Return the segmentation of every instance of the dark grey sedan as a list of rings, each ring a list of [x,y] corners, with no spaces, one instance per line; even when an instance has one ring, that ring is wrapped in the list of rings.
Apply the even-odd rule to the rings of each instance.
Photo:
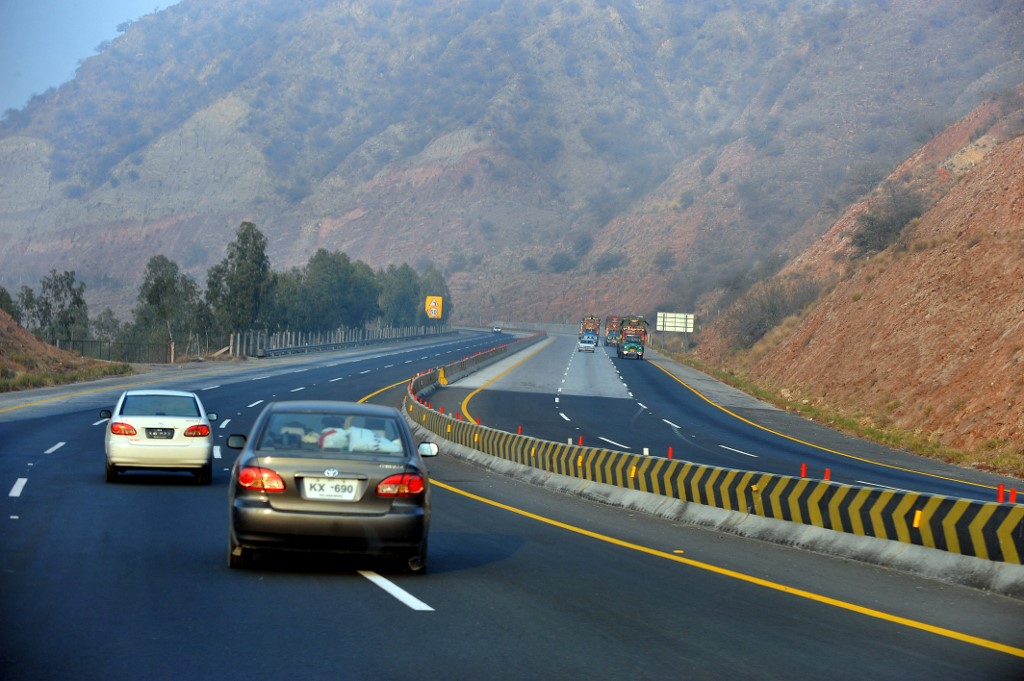
[[[426,570],[431,501],[429,476],[422,458],[437,455],[437,444],[427,442],[417,445],[400,412],[392,407],[320,400],[270,403],[258,417],[248,437],[234,434],[226,440],[229,447],[242,450],[233,466],[229,488],[228,563],[233,569],[248,566],[255,550],[309,551],[366,555],[400,559],[403,568],[419,574]]]

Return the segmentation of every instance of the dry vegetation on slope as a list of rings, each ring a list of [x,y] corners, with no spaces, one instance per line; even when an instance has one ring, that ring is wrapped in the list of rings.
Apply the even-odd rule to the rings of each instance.
[[[84,357],[80,355],[63,351],[43,342],[17,324],[7,312],[0,310],[0,392],[76,382],[104,376],[130,373],[130,366],[122,363],[111,363]]]
[[[852,258],[850,242],[857,215],[868,207],[855,207],[813,247],[792,263],[782,276],[811,273],[829,289],[812,307],[775,328],[748,352],[729,351],[727,315],[709,329],[696,354],[704,362],[725,366],[791,404],[894,436],[895,442],[960,463],[1024,476],[1024,399],[1024,303],[1020,283],[1024,278],[1024,136],[1004,140],[1006,124],[987,127],[983,109],[940,136],[899,169],[891,179],[914,182],[924,190],[945,191],[930,210],[904,230],[896,244],[869,258]],[[1020,112],[1009,117],[1012,127],[1019,124]]]

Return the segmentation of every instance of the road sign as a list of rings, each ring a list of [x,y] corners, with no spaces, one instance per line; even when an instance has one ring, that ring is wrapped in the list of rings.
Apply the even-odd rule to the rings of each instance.
[[[433,319],[440,319],[442,316],[443,301],[441,296],[427,296],[425,302],[425,310],[428,318]]]
[[[679,313],[657,312],[656,325],[656,330],[663,331],[693,333],[694,327],[694,315],[690,313]]]

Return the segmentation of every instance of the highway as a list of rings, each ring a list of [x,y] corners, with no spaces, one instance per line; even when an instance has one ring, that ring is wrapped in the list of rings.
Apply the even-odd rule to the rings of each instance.
[[[844,484],[914,491],[995,502],[998,485],[1024,490],[1021,480],[941,463],[843,435],[794,414],[772,407],[687,367],[670,361],[649,348],[645,361],[616,358],[614,348],[602,347],[595,353],[576,353],[574,336],[553,334],[547,344],[518,359],[514,366],[504,362],[502,372],[483,371],[460,380],[432,398],[438,408],[455,411],[486,426],[558,442],[571,442],[633,453],[676,458],[707,465],[785,475],[827,479]]]
[[[413,374],[494,345],[491,334],[464,333],[452,338],[323,355],[180,367],[119,379],[0,396],[0,486],[5,490],[0,551],[0,668],[6,681],[45,679],[465,679],[1024,679],[1024,602],[830,557],[685,526],[529,486],[443,454],[429,462],[435,488],[429,571],[421,577],[389,572],[370,562],[314,557],[265,557],[250,571],[229,570],[226,564],[227,476],[232,454],[221,445],[211,487],[198,487],[188,475],[135,473],[116,485],[104,483],[101,409],[110,405],[122,389],[141,385],[195,390],[220,418],[215,424],[219,445],[230,433],[245,432],[267,401],[294,399],[361,399],[397,405]],[[631,371],[656,372],[655,361],[621,367],[621,386],[606,386],[605,373],[580,374],[610,394],[587,400],[567,377],[562,395],[545,392],[552,375],[557,382],[586,363],[619,365],[600,353],[577,357],[557,341],[503,377],[529,387],[479,391],[467,404],[476,413],[535,428],[553,418],[571,425],[571,436],[620,438],[630,448],[677,445],[679,454],[718,454],[713,435],[671,418],[666,406],[684,398],[638,383]],[[659,422],[668,436],[647,446],[644,431]]]

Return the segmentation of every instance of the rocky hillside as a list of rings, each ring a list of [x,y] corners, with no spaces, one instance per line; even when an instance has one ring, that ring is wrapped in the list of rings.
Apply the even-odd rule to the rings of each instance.
[[[572,320],[586,311],[653,313],[657,309],[690,310],[718,290],[726,301],[786,262],[795,235],[819,236],[837,215],[917,147],[981,102],[1024,81],[1023,0],[890,0],[870,3],[725,0],[713,3],[615,0],[186,0],[128,25],[120,37],[83,62],[73,81],[5,114],[0,125],[0,284],[15,292],[57,267],[78,271],[93,312],[130,306],[149,257],[165,254],[201,285],[243,219],[265,232],[274,269],[301,265],[320,247],[343,252],[372,266],[436,263],[448,277],[459,322],[499,319]]]
[[[873,254],[859,253],[854,240],[864,215],[885,195],[881,189],[848,210],[827,233],[774,277],[747,295],[705,329],[695,353],[706,362],[731,367],[793,401],[802,400],[834,407],[869,424],[914,432],[937,443],[966,451],[996,453],[996,467],[1024,474],[1024,298],[1021,294],[1024,264],[1024,110],[1005,111],[991,101],[949,128],[901,165],[886,181],[890,192],[894,187],[926,194],[933,206],[903,229],[891,245]],[[797,280],[813,281],[823,293],[812,305],[777,325],[749,350],[736,347],[736,320],[751,311],[753,298]]]

